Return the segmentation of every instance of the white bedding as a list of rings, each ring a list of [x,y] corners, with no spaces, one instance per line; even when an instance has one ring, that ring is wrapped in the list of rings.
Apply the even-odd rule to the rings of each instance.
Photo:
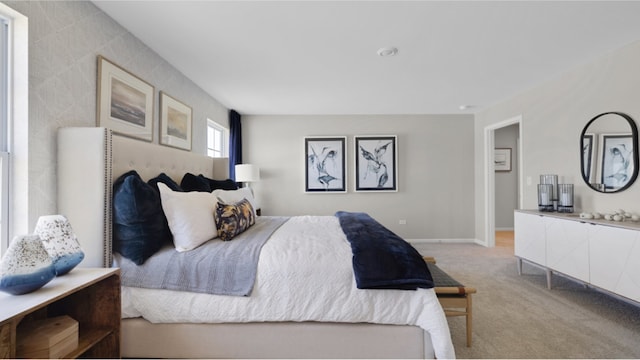
[[[455,355],[446,318],[433,289],[419,289],[415,291],[395,290],[357,290],[352,268],[350,245],[341,229],[337,218],[333,216],[294,216],[276,231],[263,247],[259,261],[257,278],[252,294],[247,297],[228,296],[126,287],[122,288],[122,308],[123,318],[141,316],[153,323],[178,323],[182,322],[203,323],[281,321],[359,322],[420,326],[430,334],[437,358],[454,358]]]

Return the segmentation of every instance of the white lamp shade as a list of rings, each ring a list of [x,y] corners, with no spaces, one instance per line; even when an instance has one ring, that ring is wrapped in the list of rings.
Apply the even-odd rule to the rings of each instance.
[[[250,164],[239,164],[235,166],[235,182],[254,182],[260,180],[260,172],[258,167],[254,165]]]

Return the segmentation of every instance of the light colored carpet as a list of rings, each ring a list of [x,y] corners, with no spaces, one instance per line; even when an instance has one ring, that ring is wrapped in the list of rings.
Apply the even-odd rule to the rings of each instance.
[[[472,244],[413,244],[421,254],[435,257],[439,267],[467,286],[475,287],[478,292],[473,295],[473,346],[467,349],[464,317],[448,318],[457,358],[640,358],[640,308],[562,277],[554,275],[552,290],[547,290],[545,272],[525,263],[522,277],[517,274],[516,259],[513,255],[513,248],[505,247],[487,248]]]

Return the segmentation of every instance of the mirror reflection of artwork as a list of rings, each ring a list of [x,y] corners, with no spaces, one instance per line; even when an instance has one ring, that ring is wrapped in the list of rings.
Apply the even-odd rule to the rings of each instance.
[[[592,180],[592,168],[594,145],[594,134],[585,134],[582,138],[582,145],[583,179],[589,179],[590,183]]]
[[[632,160],[633,152],[633,141],[631,135],[603,135],[602,171],[601,182],[605,187],[605,189],[616,189],[624,187],[631,179],[634,169],[634,164]]]
[[[305,139],[305,155],[306,159],[305,188],[305,192],[346,192],[346,184],[345,157],[346,137],[327,138],[311,137]]]

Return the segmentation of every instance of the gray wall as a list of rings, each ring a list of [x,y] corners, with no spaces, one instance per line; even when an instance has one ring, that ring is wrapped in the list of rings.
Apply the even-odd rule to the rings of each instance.
[[[527,91],[476,114],[475,124],[472,116],[245,116],[245,160],[261,165],[265,179],[254,186],[262,199],[264,214],[329,214],[338,209],[368,211],[402,236],[409,238],[482,238],[484,234],[484,128],[522,114],[523,179],[532,178],[530,186],[525,181],[523,203],[525,208],[537,207],[535,186],[540,173],[557,173],[562,181],[576,184],[576,205],[578,209],[604,211],[620,208],[639,212],[640,187],[638,183],[620,194],[599,194],[586,187],[580,176],[578,136],[588,120],[598,113],[616,110],[640,119],[640,72],[636,69],[640,60],[640,44],[635,43],[595,61],[578,67],[543,85]],[[55,135],[58,128],[64,126],[94,126],[96,98],[96,56],[101,54],[154,85],[157,92],[163,90],[191,106],[194,111],[194,151],[205,153],[205,135],[197,129],[204,129],[207,117],[227,125],[227,110],[137,39],[89,2],[9,1],[8,5],[29,17],[30,30],[29,59],[30,63],[29,106],[29,225],[33,226],[38,216],[56,212],[56,188]],[[302,142],[305,135],[349,135],[349,146],[355,134],[397,134],[399,144],[400,192],[380,194],[353,193],[352,152],[349,156],[350,193],[338,195],[307,195],[302,192]],[[157,134],[158,113],[156,109],[154,133]],[[407,219],[407,225],[399,226],[398,219]]]
[[[522,165],[524,188],[523,208],[530,209],[537,208],[537,185],[540,174],[559,174],[559,182],[574,183],[576,211],[595,211],[606,212],[621,208],[629,211],[640,212],[640,181],[621,193],[607,194],[598,193],[587,187],[580,174],[580,133],[588,121],[596,115],[608,111],[619,111],[629,114],[638,124],[640,120],[640,71],[638,67],[640,60],[640,42],[636,42],[593,61],[577,67],[542,85],[517,95],[476,115],[475,146],[476,237],[484,239],[485,194],[483,149],[485,128],[522,114]],[[532,179],[530,185],[526,178]]]
[[[517,208],[518,196],[518,154],[517,143],[519,128],[518,124],[515,124],[501,128],[496,129],[494,143],[496,148],[509,148],[512,150],[511,163],[511,171],[507,172],[495,172],[495,228],[498,230],[508,230],[513,229],[514,218],[513,213]]]
[[[206,128],[206,119],[210,118],[224,125],[228,125],[227,109],[220,104],[90,2],[86,1],[7,1],[6,4],[29,18],[29,183],[29,228],[30,232],[40,215],[57,213],[56,182],[56,132],[59,127],[74,126],[96,126],[96,99],[97,55],[102,55],[155,86],[154,129],[154,142],[158,142],[158,91],[163,90],[193,107],[193,124],[194,134],[202,134]],[[206,153],[206,136],[194,136],[193,148],[195,152]]]
[[[366,115],[348,116],[243,116],[244,162],[258,165],[261,169],[261,181],[252,185],[265,215],[331,215],[337,210],[360,211],[367,212],[399,235],[408,239],[474,239],[473,117],[469,115],[370,116]],[[398,135],[399,191],[392,193],[354,193],[354,135]],[[347,135],[348,192],[340,194],[308,194],[304,192],[304,136]],[[406,225],[398,224],[401,219],[406,220]]]
[[[246,145],[245,162],[252,161],[262,167],[264,181],[254,185],[267,215],[330,214],[339,209],[369,212],[402,236],[419,239],[474,238],[473,193],[473,116],[461,116],[371,116],[279,117],[245,116],[243,127]],[[228,126],[227,109],[213,99],[90,2],[9,1],[5,3],[29,18],[30,105],[29,132],[29,228],[33,228],[39,215],[57,213],[56,182],[56,131],[61,126],[96,126],[96,55],[102,55],[155,86],[154,142],[158,142],[158,91],[163,90],[193,107],[193,151],[205,153],[206,142],[205,128],[207,117]],[[303,193],[302,171],[303,159],[303,137],[307,135],[329,135],[328,129],[339,129],[335,134],[348,135],[351,147],[352,135],[381,134],[398,134],[399,154],[399,193],[353,193],[353,151],[349,148],[349,193],[340,195],[308,195]],[[398,225],[399,219],[406,219],[407,225]]]

